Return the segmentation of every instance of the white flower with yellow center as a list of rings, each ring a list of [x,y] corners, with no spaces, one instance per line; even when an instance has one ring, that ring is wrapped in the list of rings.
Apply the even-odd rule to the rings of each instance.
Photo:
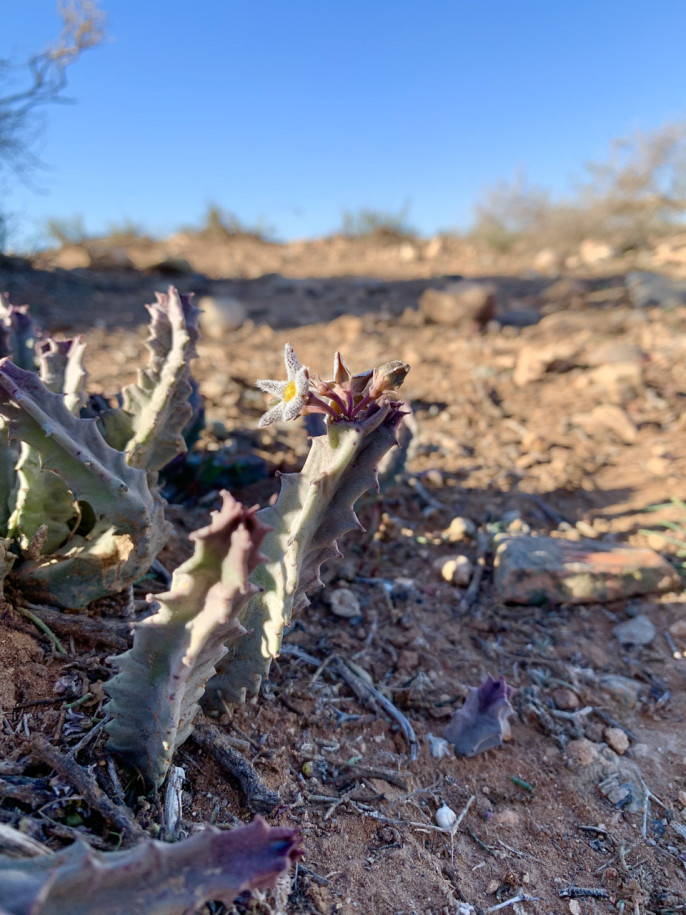
[[[296,418],[307,404],[310,384],[308,368],[301,365],[291,345],[287,343],[284,350],[284,357],[287,375],[287,381],[261,379],[256,382],[258,388],[277,397],[277,401],[261,418],[258,425],[261,429],[278,420],[287,421]]]

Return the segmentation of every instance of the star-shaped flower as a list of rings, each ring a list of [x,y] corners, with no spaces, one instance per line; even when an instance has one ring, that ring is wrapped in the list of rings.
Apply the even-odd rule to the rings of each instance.
[[[270,380],[262,379],[256,382],[257,387],[266,392],[274,395],[279,399],[261,418],[258,425],[261,429],[278,420],[287,421],[296,418],[307,404],[310,380],[308,368],[301,365],[291,345],[287,343],[284,350],[284,357],[287,375],[287,381]]]

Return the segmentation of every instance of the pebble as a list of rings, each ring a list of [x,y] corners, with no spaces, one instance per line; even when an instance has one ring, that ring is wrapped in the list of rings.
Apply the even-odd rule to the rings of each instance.
[[[212,339],[223,340],[227,332],[237,329],[245,322],[247,313],[245,305],[237,299],[226,296],[205,296],[200,299],[197,304],[201,311],[200,323],[204,334]]]
[[[457,816],[454,810],[445,804],[443,804],[437,811],[435,815],[436,822],[439,827],[446,830],[450,830],[453,827],[457,820]]]
[[[656,627],[646,616],[639,615],[615,626],[612,631],[622,645],[646,646],[651,644],[655,638],[656,634]]]
[[[573,414],[571,418],[572,424],[581,428],[592,437],[602,438],[603,442],[607,441],[609,435],[613,435],[621,442],[625,444],[631,444],[635,441],[637,434],[637,428],[623,409],[618,405],[606,403],[597,406],[586,412]]]
[[[517,827],[520,823],[520,815],[513,809],[509,808],[505,808],[497,811],[493,816],[490,821],[493,825],[508,828]]]
[[[686,641],[686,618],[684,619],[679,619],[669,627],[670,634],[676,639]]]
[[[582,519],[576,523],[576,529],[582,536],[591,538],[595,538],[599,535],[590,523]]]
[[[431,733],[428,733],[427,736],[430,752],[433,758],[440,759],[450,754],[450,744],[445,738],[437,737]]]
[[[467,556],[459,555],[457,557],[446,560],[439,560],[440,565],[439,569],[440,573],[444,580],[460,587],[466,587],[471,580],[473,572],[473,564]]]
[[[442,472],[436,468],[429,468],[424,475],[424,480],[428,483],[437,488],[444,488],[444,478]]]
[[[678,793],[677,797],[679,802],[682,806],[686,808],[686,791],[682,790],[681,789]]]
[[[666,476],[669,472],[673,465],[666,457],[654,456],[646,460],[645,466],[648,471],[654,475],[659,477]]]
[[[638,742],[634,744],[632,748],[632,753],[635,759],[653,759],[655,754],[653,749],[647,744]]]
[[[578,697],[574,691],[567,688],[561,687],[554,690],[552,694],[553,701],[558,709],[563,710],[573,710],[579,707],[580,703]]]
[[[607,692],[621,705],[631,708],[635,707],[638,701],[642,685],[639,681],[619,675],[608,675],[600,678],[599,684],[603,690]]]
[[[359,600],[355,594],[350,589],[344,588],[340,588],[331,592],[329,599],[332,612],[338,617],[350,619],[361,616],[361,609]]]
[[[443,532],[443,537],[450,542],[460,542],[471,539],[476,535],[476,525],[471,519],[458,516],[451,520],[449,527]]]
[[[484,328],[490,320],[495,317],[497,312],[496,289],[492,284],[462,280],[451,283],[444,291],[426,288],[419,301],[419,312],[433,323],[447,325],[453,328],[460,325],[475,324]]]
[[[606,796],[609,802],[617,806],[621,805],[631,797],[631,790],[629,786],[624,785],[622,786],[618,786],[613,788],[607,792]]]
[[[566,748],[566,756],[567,764],[569,768],[583,767],[591,765],[598,757],[598,750],[595,744],[585,738],[581,738],[570,741]]]
[[[609,747],[619,755],[623,755],[629,747],[630,743],[626,734],[622,729],[614,727],[608,727],[604,733],[604,738]]]

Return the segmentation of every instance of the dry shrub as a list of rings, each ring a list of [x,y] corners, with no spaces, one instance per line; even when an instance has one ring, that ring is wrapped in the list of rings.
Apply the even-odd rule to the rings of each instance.
[[[648,244],[652,239],[682,228],[686,206],[686,120],[667,124],[651,132],[640,132],[614,141],[606,162],[586,164],[584,178],[568,198],[556,198],[546,189],[529,183],[522,173],[486,191],[476,210],[476,218],[470,237],[503,252],[553,246],[565,253],[575,249],[585,237],[609,242],[624,251]]]

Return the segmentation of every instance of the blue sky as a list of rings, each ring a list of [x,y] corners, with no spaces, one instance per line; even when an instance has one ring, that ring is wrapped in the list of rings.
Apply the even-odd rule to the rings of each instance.
[[[71,70],[69,92],[76,104],[46,108],[40,153],[48,169],[33,176],[39,194],[14,180],[5,184],[3,209],[14,214],[19,239],[37,241],[47,217],[81,215],[92,233],[129,218],[157,234],[199,221],[211,199],[249,223],[263,217],[283,239],[323,235],[340,225],[342,210],[365,206],[396,212],[408,201],[410,222],[423,233],[468,225],[476,202],[485,189],[523,169],[530,180],[562,194],[588,161],[605,158],[612,138],[686,117],[685,0],[580,0],[566,3],[553,0],[348,0],[344,3],[318,0],[100,0],[109,20],[106,44],[84,56]],[[60,29],[55,0],[0,0],[0,57],[19,60],[47,42]]]

